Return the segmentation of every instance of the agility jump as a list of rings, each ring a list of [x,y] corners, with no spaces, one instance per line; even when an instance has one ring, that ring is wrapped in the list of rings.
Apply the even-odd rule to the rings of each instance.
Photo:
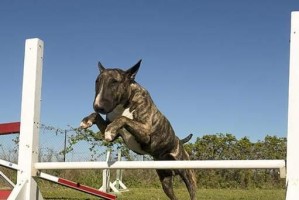
[[[256,160],[236,161],[232,160],[218,161],[147,161],[131,162],[127,161],[105,162],[93,162],[39,163],[37,159],[38,157],[38,143],[39,139],[38,132],[40,124],[40,104],[42,71],[43,49],[43,42],[38,39],[32,39],[26,40],[22,99],[21,122],[20,133],[19,156],[18,165],[1,160],[0,165],[7,166],[14,166],[18,171],[17,183],[13,190],[8,198],[10,200],[37,200],[43,199],[33,178],[37,176],[43,176],[38,170],[45,169],[126,169],[130,168],[161,169],[171,169],[175,168],[184,169],[189,168],[193,169],[208,168],[243,168],[241,169],[250,168],[279,168],[282,176],[286,170],[286,200],[296,200],[299,195],[299,157],[295,154],[299,144],[299,125],[298,121],[299,117],[299,25],[299,12],[292,12],[291,32],[290,53],[290,69],[289,92],[288,129],[287,158],[287,171],[284,160]]]
[[[17,170],[17,183],[11,193],[4,191],[6,195],[9,194],[8,200],[42,200],[43,198],[33,177],[39,177],[67,187],[68,187],[109,200],[117,199],[115,195],[106,193],[90,187],[78,184],[74,182],[37,171],[34,165],[38,162],[39,148],[39,139],[40,117],[41,84],[42,80],[43,51],[44,45],[42,40],[38,39],[27,39],[25,47],[24,72],[23,79],[21,115],[21,122],[1,124],[0,127],[0,135],[3,134],[20,133],[18,164],[15,164],[4,160],[0,160],[0,165],[9,168]]]
[[[115,200],[116,198],[115,194],[110,194],[100,190],[75,182],[62,178],[51,175],[43,172],[40,172],[37,174],[39,178],[70,188],[76,190],[92,195],[108,200]],[[20,122],[15,122],[11,123],[8,123],[0,124],[0,135],[5,135],[9,134],[20,133]],[[20,170],[17,164],[11,162],[5,161],[0,159],[0,165],[10,169],[13,169],[18,171]],[[3,190],[0,190],[0,199],[8,199],[9,195],[11,194],[11,190],[7,189]],[[6,182],[10,184],[11,187],[15,187],[15,184],[7,177],[0,170],[0,177],[3,177],[6,181]]]

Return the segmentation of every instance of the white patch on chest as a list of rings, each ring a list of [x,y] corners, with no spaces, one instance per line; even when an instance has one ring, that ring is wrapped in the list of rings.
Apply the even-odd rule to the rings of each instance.
[[[122,137],[124,142],[128,147],[130,149],[135,152],[144,155],[142,154],[147,154],[146,152],[142,150],[140,145],[136,140],[134,136],[127,130],[125,128],[121,128],[123,129],[119,130],[119,133]],[[121,116],[124,116],[128,118],[133,120],[134,119],[133,114],[134,110],[130,112],[130,108],[128,108],[124,109],[122,105],[119,105],[111,112],[107,114],[107,117],[109,120],[111,122],[117,118]]]
[[[130,108],[128,108],[124,109],[122,105],[118,105],[113,111],[107,114],[107,117],[111,122],[117,118],[121,116],[124,116],[130,119],[133,119],[133,114],[134,110],[130,112]]]

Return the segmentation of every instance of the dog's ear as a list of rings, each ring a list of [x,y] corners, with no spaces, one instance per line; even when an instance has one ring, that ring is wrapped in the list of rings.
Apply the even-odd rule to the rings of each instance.
[[[98,63],[98,67],[100,72],[101,72],[106,69],[104,67],[99,61]]]
[[[134,80],[136,75],[138,71],[142,60],[139,60],[135,65],[126,71],[126,73],[132,81],[133,80]]]

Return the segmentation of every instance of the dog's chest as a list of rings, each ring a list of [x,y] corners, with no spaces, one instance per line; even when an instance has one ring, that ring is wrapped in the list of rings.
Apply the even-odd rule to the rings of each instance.
[[[130,119],[133,119],[133,112],[135,111],[132,111],[131,113],[130,108],[125,108],[127,109],[123,108],[123,106],[122,105],[118,105],[113,111],[107,114],[107,117],[110,122],[114,121],[117,118],[121,116],[124,116]]]

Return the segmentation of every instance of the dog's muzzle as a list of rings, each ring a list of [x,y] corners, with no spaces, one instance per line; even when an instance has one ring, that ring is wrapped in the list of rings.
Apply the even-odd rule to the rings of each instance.
[[[93,107],[95,112],[102,114],[106,114],[110,112],[111,112],[111,111],[113,108],[112,104],[111,106],[110,103],[106,102],[103,103],[94,103]]]

